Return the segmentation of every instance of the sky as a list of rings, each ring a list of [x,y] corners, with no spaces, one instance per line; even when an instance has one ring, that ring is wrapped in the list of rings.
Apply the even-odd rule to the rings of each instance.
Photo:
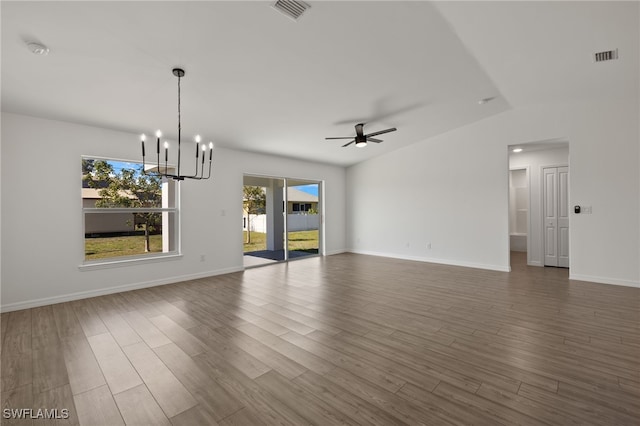
[[[306,185],[296,186],[295,188],[299,190],[315,196],[318,196],[318,184],[308,184],[310,185]]]
[[[116,161],[111,161],[107,161],[112,165],[115,172],[118,173],[123,169],[132,169],[137,170],[141,165],[141,163],[124,162]]]
[[[109,162],[113,167],[115,172],[118,173],[124,168],[135,169],[137,170],[141,165],[140,163],[124,162],[109,160]],[[318,197],[318,190],[319,184],[309,184],[305,185],[295,186],[295,188],[299,190]]]

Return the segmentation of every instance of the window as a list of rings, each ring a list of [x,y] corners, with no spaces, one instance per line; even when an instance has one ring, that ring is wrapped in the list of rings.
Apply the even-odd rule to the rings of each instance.
[[[179,254],[178,219],[178,187],[173,180],[168,180],[142,173],[142,164],[109,159],[82,157],[82,198],[84,241],[84,264],[91,264]]]
[[[292,203],[292,211],[295,212],[308,212],[313,209],[312,208],[312,204],[308,203]]]

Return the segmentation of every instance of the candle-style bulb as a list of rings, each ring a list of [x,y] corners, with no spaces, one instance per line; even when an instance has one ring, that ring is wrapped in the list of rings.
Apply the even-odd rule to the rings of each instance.
[[[140,137],[142,142],[144,142],[146,140],[146,136],[144,133],[140,135],[142,136]]]
[[[159,138],[162,136],[162,132],[159,130],[157,130],[156,133],[156,137]]]
[[[198,143],[202,140],[201,139],[200,135],[196,135],[194,139],[196,143]]]
[[[209,147],[212,151],[214,147],[214,146],[213,142],[211,142],[209,143]]]
[[[206,145],[203,145],[202,147],[202,151],[205,152],[207,148]]]
[[[164,143],[164,148],[167,149],[168,149],[169,145],[169,144],[166,140]]]

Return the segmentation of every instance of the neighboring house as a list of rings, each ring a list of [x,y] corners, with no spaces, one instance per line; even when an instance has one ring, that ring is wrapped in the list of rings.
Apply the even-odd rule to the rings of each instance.
[[[134,220],[134,215],[130,213],[114,214],[105,215],[95,214],[85,214],[85,235],[90,236],[95,236],[103,234],[110,234],[129,233],[135,231]],[[97,201],[101,199],[99,193],[99,189],[82,187],[82,208],[95,208]]]
[[[297,189],[294,187],[289,187],[287,191],[287,214],[307,214],[311,211],[313,215],[318,212],[318,196],[307,193]]]
[[[287,203],[288,225],[289,231],[297,231],[318,229],[319,224],[318,209],[318,196],[310,194],[292,187],[288,187],[287,192]],[[245,206],[243,209],[243,229],[247,231],[247,217],[250,216],[251,231],[260,232],[266,232],[266,214],[250,214],[249,216]],[[301,215],[312,216],[307,218],[297,217]]]

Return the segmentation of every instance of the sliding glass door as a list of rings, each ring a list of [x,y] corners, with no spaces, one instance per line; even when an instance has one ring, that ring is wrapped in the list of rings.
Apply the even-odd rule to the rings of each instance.
[[[301,180],[287,179],[287,206],[286,210],[287,246],[288,258],[291,259],[316,255],[320,254],[320,231],[321,225],[320,221],[321,217],[320,210],[320,182]]]
[[[245,175],[243,181],[243,244],[244,266],[249,267],[322,254],[322,182],[316,181],[249,175]]]
[[[245,267],[282,261],[286,259],[284,236],[285,232],[285,219],[283,213],[285,180],[281,178],[276,178],[256,176],[244,176],[243,183],[243,250]]]

